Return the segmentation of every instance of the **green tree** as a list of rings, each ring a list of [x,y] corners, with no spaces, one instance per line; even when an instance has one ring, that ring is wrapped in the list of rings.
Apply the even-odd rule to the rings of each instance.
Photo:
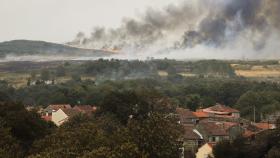
[[[178,141],[181,136],[182,136],[183,132],[183,128],[178,124],[176,119],[172,116],[165,115],[156,113],[151,113],[147,119],[141,120],[137,120],[133,119],[128,122],[128,128],[133,140],[138,147],[140,151],[148,154],[148,158],[178,158],[180,151],[179,152],[180,144]]]
[[[30,86],[31,84],[31,79],[29,77],[27,80],[27,86]]]
[[[71,77],[72,80],[76,82],[81,82],[82,80],[80,75],[78,74],[73,74]]]
[[[36,77],[37,75],[35,71],[32,71],[30,75],[31,80],[36,80]]]
[[[278,92],[272,91],[256,91],[258,92],[252,91],[248,91],[239,98],[235,107],[241,110],[241,115],[246,118],[253,120],[254,110],[255,107],[256,116],[256,120],[259,121],[260,121],[261,117],[261,114],[269,114],[275,111],[280,110],[280,96]]]
[[[49,70],[47,69],[43,69],[41,72],[41,79],[45,81],[50,80],[51,75]]]
[[[66,75],[66,71],[64,66],[60,65],[62,66],[58,66],[56,69],[56,75],[57,77],[61,77]]]
[[[10,103],[1,103],[0,106],[0,118],[1,118],[5,121],[6,125],[10,130],[11,131],[11,135],[18,140],[24,149],[28,149],[33,142],[35,140],[43,137],[48,134],[51,130],[52,124],[49,124],[43,120],[42,120],[38,114],[34,112],[30,112],[26,111],[24,107],[20,104]]]
[[[148,113],[152,110],[152,106],[148,103],[146,99],[139,96],[134,92],[132,91],[125,91],[121,92],[113,92],[109,94],[105,97],[103,102],[101,106],[100,107],[100,112],[103,113],[108,113],[108,112],[115,115],[122,123],[126,124],[127,120],[132,116],[135,118],[139,118],[142,119],[146,117]]]
[[[202,102],[201,104],[201,99],[200,95],[194,94],[190,94],[192,95],[188,95],[186,98],[186,103],[185,103],[190,110],[194,111],[201,106]]]
[[[141,153],[136,145],[131,142],[127,142],[127,143],[120,144],[120,145],[116,147],[112,150],[111,148],[107,147],[101,147],[83,155],[82,158],[119,158],[147,158],[147,155],[143,153]]]
[[[21,146],[20,145],[18,140],[12,136],[11,129],[7,127],[5,127],[6,125],[3,119],[2,120],[0,116],[0,138],[1,136],[0,143],[0,157],[7,158],[18,158],[23,157],[23,150]]]
[[[72,120],[64,125],[59,129],[46,137],[45,138],[34,143],[32,153],[33,153],[32,157],[49,157],[56,158],[65,157],[63,158],[82,157],[86,158],[88,157],[105,158],[109,157],[110,158],[143,158],[140,156],[144,155],[139,151],[137,146],[131,141],[131,138],[128,134],[127,129],[110,116],[103,116],[93,119],[85,119],[80,117]],[[78,119],[84,120],[82,124]]]
[[[240,138],[233,141],[234,142],[227,141],[221,142],[216,145],[213,150],[214,157],[217,158],[224,158],[225,154],[229,158],[241,158],[246,157],[255,158],[270,157],[275,158],[279,156],[279,152],[280,138],[279,131],[275,130],[273,131],[265,131],[258,135],[255,140],[248,142],[248,140],[244,138]]]
[[[273,147],[273,148],[269,150],[267,158],[279,158],[280,156],[280,147]]]

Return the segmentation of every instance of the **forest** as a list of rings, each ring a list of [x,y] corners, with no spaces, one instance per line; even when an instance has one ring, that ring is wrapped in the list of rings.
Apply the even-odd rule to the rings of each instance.
[[[133,91],[139,95],[158,95],[162,98],[168,98],[175,106],[188,108],[194,111],[200,108],[204,108],[219,103],[236,108],[241,111],[241,115],[245,118],[253,120],[253,109],[256,108],[256,119],[259,120],[264,116],[280,110],[280,96],[279,94],[280,86],[277,82],[273,82],[246,78],[236,75],[234,70],[230,65],[229,61],[208,60],[204,61],[178,61],[166,59],[162,60],[133,61],[123,60],[107,60],[101,59],[96,61],[74,62],[64,62],[51,67],[46,65],[42,68],[38,66],[34,69],[28,70],[29,75],[26,79],[26,85],[19,88],[14,88],[13,84],[3,80],[0,83],[0,90],[1,96],[0,100],[7,101],[19,102],[26,106],[44,107],[50,104],[69,104],[74,105],[78,103],[92,105],[98,105],[103,101],[105,96],[112,92]],[[27,70],[21,69],[22,65],[17,68],[12,68],[17,74]],[[254,65],[258,63],[260,66],[264,62],[250,62]],[[58,82],[59,78],[67,78],[62,82]],[[195,75],[188,76],[184,76],[186,73]],[[278,64],[276,63],[267,61],[266,63]],[[165,72],[163,75],[158,72]]]
[[[178,141],[183,133],[183,129],[178,122],[177,118],[172,115],[177,107],[187,108],[193,111],[220,103],[240,110],[242,117],[252,121],[254,117],[253,109],[256,110],[256,121],[259,121],[268,115],[280,110],[280,85],[276,82],[253,80],[237,76],[228,62],[212,60],[208,61],[187,62],[167,60],[137,61],[101,60],[78,63],[65,62],[57,66],[28,71],[29,75],[27,85],[17,88],[3,79],[0,83],[0,137],[0,157],[13,158],[29,157],[31,158],[52,157],[113,158],[179,158],[181,145]],[[214,156],[219,158],[226,154],[233,155],[232,158],[247,157],[258,158],[268,156],[274,158],[279,157],[279,130],[268,132],[258,139],[249,144],[241,138],[233,142],[222,142],[214,148]],[[43,121],[35,111],[40,108],[44,108],[50,104],[93,105],[99,108],[93,116],[78,115],[58,128],[52,123]],[[56,82],[57,78],[62,76],[70,76],[70,79],[63,82]],[[181,74],[186,72],[196,74],[188,77]],[[27,111],[26,107],[35,107],[34,111]],[[85,74],[94,78],[82,78]],[[162,76],[159,71],[168,72]],[[51,80],[51,84],[44,82]],[[189,154],[190,158],[195,155]],[[261,150],[253,150],[256,148]]]

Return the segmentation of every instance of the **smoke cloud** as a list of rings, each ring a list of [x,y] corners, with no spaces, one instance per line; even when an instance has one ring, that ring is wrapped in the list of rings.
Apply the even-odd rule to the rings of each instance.
[[[78,33],[76,39],[69,43],[69,44],[81,47],[100,49],[106,49],[117,50],[123,52],[128,52],[134,55],[138,53],[142,56],[168,56],[173,53],[179,58],[184,57],[204,57],[211,54],[211,58],[238,58],[245,57],[251,58],[280,57],[280,53],[275,52],[280,46],[279,40],[280,30],[280,0],[189,0],[176,4],[171,4],[160,10],[148,8],[145,13],[135,19],[129,18],[124,18],[120,27],[115,29],[96,27],[90,35],[86,35],[82,32]],[[235,52],[231,51],[233,48]]]

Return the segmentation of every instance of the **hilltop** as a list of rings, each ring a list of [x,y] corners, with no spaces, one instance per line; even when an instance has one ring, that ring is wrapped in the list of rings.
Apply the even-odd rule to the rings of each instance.
[[[0,57],[5,57],[8,55],[22,56],[25,55],[49,55],[74,56],[78,55],[85,56],[104,57],[112,54],[111,52],[107,51],[91,49],[85,49],[73,47],[61,44],[53,43],[42,41],[19,40],[12,40],[14,41],[9,41],[0,43]]]

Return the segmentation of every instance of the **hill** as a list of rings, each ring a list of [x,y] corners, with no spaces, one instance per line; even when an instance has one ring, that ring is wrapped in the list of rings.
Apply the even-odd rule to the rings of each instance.
[[[4,57],[8,55],[14,55],[18,56],[27,55],[52,55],[71,56],[76,55],[100,57],[111,55],[112,53],[108,51],[89,49],[87,49],[77,48],[65,45],[41,41],[20,40],[16,40],[12,41],[9,41],[0,43],[0,57]]]

